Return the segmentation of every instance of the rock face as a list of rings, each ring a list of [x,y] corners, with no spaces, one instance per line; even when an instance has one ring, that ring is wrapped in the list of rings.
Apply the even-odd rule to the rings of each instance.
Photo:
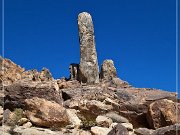
[[[177,107],[176,104],[171,100],[164,99],[162,100],[156,101],[150,104],[149,109],[148,107],[147,119],[150,126],[150,127],[155,129],[166,126],[175,124],[176,123],[180,123],[180,118],[177,118],[177,116],[180,116],[180,105],[177,104]]]
[[[90,14],[85,12],[78,14],[78,25],[79,31],[80,49],[80,63],[79,67],[80,71],[80,81],[84,83],[90,84],[94,84],[99,83],[99,76],[98,63],[96,50],[95,45],[94,29],[92,19]]]
[[[112,80],[112,79],[117,77],[116,68],[114,66],[114,62],[111,60],[105,60],[101,66],[100,78],[108,81]]]
[[[56,81],[52,81],[42,82],[38,81],[20,80],[22,81],[17,81],[17,82],[11,85],[5,87],[4,93],[5,95],[4,102],[5,108],[8,108],[12,110],[15,108],[21,107],[24,108],[24,100],[26,99],[30,99],[34,97],[44,98],[45,99],[50,101],[54,101],[60,104],[62,104],[62,94],[59,90],[58,83],[57,85]]]
[[[73,64],[70,64],[69,68],[70,72],[70,80],[79,80],[79,64],[71,63]]]
[[[12,60],[7,59],[3,59],[1,56],[0,59],[0,81],[1,81],[0,83],[2,84],[2,79],[3,81],[3,85],[5,86],[9,85],[18,80],[21,80],[22,74],[24,72],[24,68],[22,68],[11,61]]]
[[[48,127],[59,127],[66,126],[69,122],[68,117],[66,111],[64,107],[54,102],[48,101],[44,99],[40,98],[34,98],[30,99],[26,99],[25,101],[26,105],[26,113],[25,113],[28,119],[34,124],[39,126]]]

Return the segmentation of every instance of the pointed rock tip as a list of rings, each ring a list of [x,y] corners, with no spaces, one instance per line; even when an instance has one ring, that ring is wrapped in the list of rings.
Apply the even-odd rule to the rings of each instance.
[[[87,17],[91,18],[91,17],[90,13],[86,12],[81,12],[80,14],[79,12],[78,19],[81,17]]]

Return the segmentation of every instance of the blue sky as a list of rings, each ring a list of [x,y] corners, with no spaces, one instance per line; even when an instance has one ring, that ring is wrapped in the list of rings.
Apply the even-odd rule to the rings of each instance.
[[[176,19],[175,0],[103,0],[88,0],[84,1],[80,0],[15,0],[5,0],[5,57],[10,59],[28,70],[36,68],[40,71],[43,67],[47,67],[51,72],[55,78],[69,77],[69,63],[79,63],[79,43],[77,21],[77,17],[79,13],[84,11],[88,12],[92,15],[95,29],[95,35],[96,45],[99,63],[99,68],[104,59],[112,59],[114,62],[117,69],[118,75],[121,79],[128,81],[132,85],[136,87],[145,87],[162,89],[171,91],[175,91],[175,74],[176,76],[175,66],[176,39],[175,37],[176,27],[175,23]]]

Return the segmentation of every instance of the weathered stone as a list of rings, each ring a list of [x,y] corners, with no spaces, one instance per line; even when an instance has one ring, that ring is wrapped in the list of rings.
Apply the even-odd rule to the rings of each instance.
[[[19,80],[21,80],[22,76],[23,71],[24,73],[24,68],[22,68],[18,65],[15,64],[15,63],[8,59],[3,59],[1,56],[0,59],[0,68],[1,66],[0,71],[0,84],[2,84],[2,79],[3,81],[3,85],[5,86],[10,85],[15,82]]]
[[[52,81],[53,79],[53,78],[50,72],[47,68],[43,68],[41,72],[40,73],[39,77],[41,80],[42,81]]]
[[[116,68],[114,66],[114,62],[111,60],[105,60],[101,66],[100,78],[105,80],[109,81],[116,77],[117,77]]]
[[[28,122],[24,124],[23,123],[23,127],[28,128],[32,127],[32,123],[30,122]]]
[[[69,68],[70,72],[70,80],[79,80],[79,64],[71,63],[73,64],[70,64]]]
[[[133,131],[133,125],[130,123],[121,123],[122,126],[123,124],[124,128],[125,126],[128,131]]]
[[[151,135],[154,131],[155,130],[144,128],[137,128],[139,129],[135,129],[134,133],[138,135]]]
[[[74,129],[75,128],[80,128],[81,125],[82,127],[82,121],[78,118],[76,114],[77,114],[77,111],[74,109],[66,109],[67,115],[70,122],[71,125],[72,123]]]
[[[165,91],[152,89],[138,88],[128,88],[124,89],[117,89],[116,95],[119,100],[119,104],[120,108],[119,110],[115,110],[122,116],[128,118],[129,122],[133,124],[134,128],[144,127],[148,127],[149,125],[147,121],[146,116],[148,110],[148,106],[153,102],[157,100],[165,99],[169,99],[176,100],[176,93],[169,92]]]
[[[108,111],[112,110],[112,106],[110,105],[106,105],[99,101],[93,100],[87,101],[89,100],[81,100],[79,104],[78,108],[80,111],[82,113],[87,116],[90,115],[88,116],[94,117],[96,118],[97,116],[103,114],[103,113],[107,113]]]
[[[65,126],[69,123],[69,119],[68,118],[67,113],[64,107],[57,103],[52,101],[53,102],[40,98],[35,97],[31,99],[27,99],[25,100],[26,106],[26,112],[25,114],[27,117],[34,125],[48,127],[60,127]]]
[[[94,135],[108,135],[108,134],[111,130],[112,129],[102,127],[94,126],[96,127],[91,127],[91,133]]]
[[[21,126],[19,127],[17,127],[13,130],[14,134],[21,135],[64,135],[63,132],[59,131],[52,131],[49,129],[40,128],[34,127],[28,128]]]
[[[109,135],[129,135],[129,133],[127,129],[122,125],[121,124],[117,124],[108,134]]]
[[[151,135],[179,135],[180,133],[180,124],[176,124],[174,125],[168,126],[156,129]]]
[[[180,116],[180,105],[177,105],[177,109],[176,107],[176,103],[175,103],[171,100],[164,99],[162,100],[156,101],[150,104],[150,107],[149,105],[147,116],[148,122],[151,128],[157,129],[158,128],[166,126],[172,125],[179,122],[180,124],[180,118],[176,116]],[[177,111],[177,115],[176,113]]]
[[[62,94],[59,90],[59,89],[58,85],[56,81],[43,81],[45,82],[38,81],[20,80],[13,84],[5,87],[5,91],[4,92],[5,96],[4,101],[5,109],[9,109],[12,110],[15,108],[24,108],[24,101],[25,99],[29,99],[35,97],[43,98],[47,100],[54,101],[60,104],[61,104],[63,100],[62,98]]]
[[[29,121],[28,120],[27,118],[22,118],[18,121],[18,125],[21,126]]]
[[[98,63],[96,50],[95,45],[94,29],[92,19],[90,14],[85,12],[83,12],[78,15],[78,25],[79,31],[80,49],[80,67],[79,65],[80,73],[80,82],[86,83],[89,84],[94,84],[99,83],[99,76]]]
[[[41,72],[38,72],[36,69],[24,71],[22,74],[22,79],[30,80],[31,81],[50,81],[54,80],[50,72],[47,68],[43,68]]]
[[[96,119],[96,123],[97,121],[98,126],[105,127],[109,128],[112,123],[113,123],[112,119],[109,118],[105,116],[100,116],[102,115],[98,116]]]
[[[128,119],[124,118],[126,117],[121,116],[114,112],[110,112],[105,115],[113,120],[113,122],[122,123],[129,123]]]

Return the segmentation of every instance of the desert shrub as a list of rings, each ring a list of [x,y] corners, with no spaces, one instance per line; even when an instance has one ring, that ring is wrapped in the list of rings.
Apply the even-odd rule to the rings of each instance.
[[[13,112],[12,117],[10,117],[7,123],[9,126],[13,126],[12,127],[17,125],[19,120],[24,117],[23,111],[24,110],[20,108],[16,108]]]

